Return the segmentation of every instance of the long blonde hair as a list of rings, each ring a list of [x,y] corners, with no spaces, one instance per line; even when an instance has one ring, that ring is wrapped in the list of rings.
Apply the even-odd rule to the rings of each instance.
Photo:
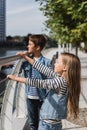
[[[70,117],[74,117],[77,118],[79,113],[79,102],[81,87],[80,80],[81,82],[80,78],[81,80],[81,64],[79,59],[76,55],[69,53],[63,52],[65,53],[61,53],[63,61],[63,62],[66,66],[67,70],[66,71],[65,78],[67,79],[68,83],[68,90],[69,94],[68,103],[68,112]]]

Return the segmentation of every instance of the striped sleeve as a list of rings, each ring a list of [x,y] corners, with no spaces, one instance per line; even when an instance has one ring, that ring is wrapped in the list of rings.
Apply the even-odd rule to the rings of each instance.
[[[66,93],[67,85],[66,79],[65,81],[62,77],[58,77],[58,75],[56,78],[43,80],[41,79],[33,79],[27,78],[26,84],[28,84],[28,85],[33,87],[34,86],[38,87],[39,88],[53,89],[54,89],[61,93],[61,94],[65,94]]]
[[[56,76],[57,75],[59,74],[54,73],[53,70],[44,65],[37,61],[35,61],[33,65],[34,68],[39,69],[37,70],[45,75],[45,76],[50,77],[51,77],[51,78]]]
[[[42,73],[48,77],[51,77],[51,79],[44,79],[46,80],[38,79],[33,79],[27,78],[26,83],[27,84],[30,86],[35,87],[49,89],[54,89],[58,91],[56,92],[63,94],[63,96],[66,92],[68,87],[68,84],[66,80],[58,74],[56,73],[55,73],[47,67],[37,61],[35,61],[33,65],[33,67],[37,69]]]

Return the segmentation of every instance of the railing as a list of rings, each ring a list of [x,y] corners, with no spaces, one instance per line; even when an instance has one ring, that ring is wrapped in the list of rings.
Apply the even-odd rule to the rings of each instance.
[[[0,81],[0,111],[2,106],[2,101],[4,94],[6,86],[5,83],[6,85],[6,78],[4,78],[4,79]]]
[[[0,68],[3,64],[7,63],[17,60],[21,59],[20,58],[20,57],[16,55],[17,56],[13,56],[0,58]]]
[[[7,75],[2,72],[0,72],[0,107],[1,109],[2,101],[2,97],[4,93],[5,88],[6,86],[5,85],[7,80],[6,76]],[[0,58],[0,70],[4,67],[2,66],[13,61],[20,59],[20,57],[18,56],[12,56],[10,57],[6,57]]]
[[[19,130],[23,130],[27,119],[26,103],[25,100],[25,88],[24,84],[19,83],[11,80],[9,80],[6,85],[5,93],[4,95],[3,102],[1,108],[1,125],[0,123],[1,127],[0,130],[14,130],[18,129]],[[2,58],[0,60],[0,66],[4,65],[3,64],[17,60],[18,61],[15,67],[12,71],[12,74],[17,75],[22,75],[23,73],[24,72],[19,73],[20,71],[20,67],[23,60],[22,58],[21,60],[19,56],[10,56],[12,57],[8,57]],[[4,80],[6,83],[7,79],[7,78],[5,78]],[[3,96],[1,95],[5,92],[2,92],[0,96]],[[1,82],[3,82],[2,80]]]

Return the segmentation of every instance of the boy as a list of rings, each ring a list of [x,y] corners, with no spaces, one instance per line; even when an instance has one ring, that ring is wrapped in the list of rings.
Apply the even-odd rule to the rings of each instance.
[[[35,87],[29,86],[26,85],[26,95],[28,115],[30,130],[36,130],[38,129],[39,117],[39,111],[44,98],[46,94],[46,89],[39,89]],[[34,59],[35,60],[40,62],[48,67],[52,68],[51,67],[51,61],[43,56],[41,53],[42,49],[45,47],[46,43],[46,37],[45,39],[44,35],[42,35],[36,34],[38,35],[33,35],[29,36],[28,50],[27,53],[28,55],[32,54]],[[28,61],[24,61],[21,67],[24,71],[24,75],[27,79],[28,77],[34,79],[34,78],[38,79],[36,78],[42,79],[46,79],[47,77],[45,76],[36,69],[30,64],[29,63]],[[21,54],[24,52],[19,52],[18,55],[21,56]]]

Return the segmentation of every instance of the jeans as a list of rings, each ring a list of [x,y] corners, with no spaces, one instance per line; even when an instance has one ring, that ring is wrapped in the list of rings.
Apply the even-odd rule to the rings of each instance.
[[[38,130],[39,118],[39,113],[42,102],[38,101],[40,100],[31,99],[27,98],[27,106],[28,114],[28,118],[30,129],[28,130]]]
[[[59,124],[60,123],[56,124],[53,124],[47,123],[41,120],[40,119],[38,130],[62,130],[62,124],[61,123]]]

